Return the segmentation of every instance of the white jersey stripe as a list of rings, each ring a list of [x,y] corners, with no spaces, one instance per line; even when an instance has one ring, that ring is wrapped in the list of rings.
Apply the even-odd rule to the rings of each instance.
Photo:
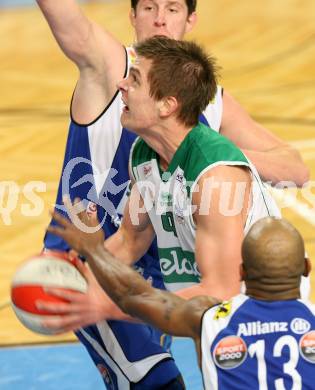
[[[233,304],[232,309],[228,316],[218,319],[214,319],[216,311],[218,310],[218,306],[211,308],[203,315],[201,327],[201,350],[202,362],[201,360],[203,378],[204,382],[205,390],[218,390],[217,370],[214,362],[211,357],[207,358],[210,354],[210,349],[213,342],[216,337],[221,330],[227,327],[231,319],[233,314],[248,298],[248,297],[242,294],[240,294],[233,299]]]
[[[103,348],[97,341],[97,340],[91,337],[84,329],[80,329],[80,332],[86,339],[91,345],[98,354],[103,358],[106,363],[112,370],[116,375],[117,377],[117,384],[119,389],[124,390],[128,390],[130,389],[130,385],[128,380],[123,374],[112,359],[109,356]]]
[[[118,93],[113,102],[107,110],[106,115],[104,115],[96,122],[88,127],[88,131],[91,159],[93,169],[93,173],[96,190],[98,195],[101,191],[109,171],[109,167],[111,167],[117,149],[120,141],[122,131],[122,127],[120,123],[120,115],[122,108],[121,93]],[[117,123],[113,123],[116,119]],[[116,131],[112,131],[113,127]],[[120,129],[120,131],[116,130]]]
[[[108,352],[112,357],[115,357],[115,361],[130,381],[135,383],[141,380],[147,373],[150,369],[160,361],[167,358],[171,358],[171,354],[167,353],[152,355],[138,361],[132,362],[127,359],[120,345],[117,341],[111,329],[106,322],[97,323],[97,327]]]

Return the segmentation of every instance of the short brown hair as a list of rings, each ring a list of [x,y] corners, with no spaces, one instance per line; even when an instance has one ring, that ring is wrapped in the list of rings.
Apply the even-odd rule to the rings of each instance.
[[[185,0],[188,10],[188,15],[189,15],[196,11],[197,0]],[[131,9],[132,7],[135,11],[137,6],[139,0],[131,0]]]
[[[162,36],[155,36],[135,45],[135,50],[138,55],[152,61],[152,64],[148,74],[148,80],[150,87],[150,95],[156,100],[160,100],[168,96],[174,96],[180,104],[178,115],[178,119],[182,121],[186,126],[193,126],[197,124],[199,116],[209,103],[214,97],[217,89],[217,68],[214,59],[206,54],[200,46],[193,42],[187,41],[178,41]]]

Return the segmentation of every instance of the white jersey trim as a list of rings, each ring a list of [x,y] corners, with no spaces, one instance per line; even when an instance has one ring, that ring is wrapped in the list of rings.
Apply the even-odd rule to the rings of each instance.
[[[201,325],[201,363],[202,373],[205,389],[206,390],[218,390],[218,381],[217,370],[214,362],[212,356],[207,359],[206,357],[209,352],[214,340],[218,334],[221,330],[227,327],[233,316],[233,315],[245,301],[250,298],[242,294],[239,294],[231,299],[231,310],[230,314],[225,317],[217,319],[214,319],[215,314],[219,307],[219,305],[213,307],[207,310],[204,314],[202,318]],[[210,332],[206,330],[210,328]]]
[[[171,355],[168,353],[161,353],[154,355],[149,356],[141,360],[136,361],[132,362],[127,359],[124,353],[116,339],[111,329],[106,322],[102,322],[97,324],[98,329],[108,352],[111,356],[115,358],[115,361],[130,381],[136,383],[140,381],[150,370],[153,367],[160,361],[168,358],[171,359]]]
[[[134,172],[132,165],[132,157],[135,146],[140,137],[138,136],[134,141],[131,147],[129,155],[129,172],[130,178],[133,182],[137,182],[135,181],[138,180],[136,176],[136,172]]]
[[[105,346],[106,350],[92,337],[82,328],[79,330],[86,339],[100,356],[102,357],[117,376],[118,384],[118,389],[129,389],[129,382],[137,383],[146,376],[147,373],[158,363],[163,360],[172,358],[171,354],[167,353],[160,353],[146,357],[146,358],[136,361],[129,361],[126,357],[114,334],[106,321],[97,323],[96,326],[100,334],[102,340]],[[126,387],[126,383],[128,383],[128,387]]]
[[[314,316],[315,314],[315,304],[314,304],[310,301],[307,299],[298,299],[299,302],[303,304],[311,311]]]
[[[202,113],[206,119],[211,129],[217,132],[220,132],[220,128],[222,120],[223,108],[223,90],[221,86],[217,84],[217,89],[216,94],[214,100],[207,105],[206,109]]]
[[[130,389],[130,385],[129,381],[116,364],[109,356],[105,351],[102,346],[98,343],[96,339],[92,338],[85,330],[81,328],[80,332],[90,344],[99,355],[103,358],[106,363],[112,370],[116,375],[117,379],[117,384],[119,389],[128,390]]]
[[[93,176],[97,193],[99,195],[107,178],[108,175],[115,157],[116,151],[119,145],[122,133],[122,127],[120,121],[120,114],[122,110],[122,101],[115,101],[122,98],[120,92],[105,113],[98,121],[87,127],[90,149],[91,160],[93,172]]]

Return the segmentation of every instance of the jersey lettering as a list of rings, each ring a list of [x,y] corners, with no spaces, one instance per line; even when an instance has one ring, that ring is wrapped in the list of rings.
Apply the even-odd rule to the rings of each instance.
[[[200,273],[198,269],[197,264],[194,260],[194,254],[188,251],[184,251],[180,248],[159,248],[159,253],[161,270],[164,276],[165,283],[180,282],[193,282],[193,281],[197,283],[200,279]]]
[[[251,336],[271,333],[282,332],[287,332],[288,330],[288,323],[286,322],[267,322],[255,321],[257,322],[240,323],[238,326],[238,331],[237,335]]]

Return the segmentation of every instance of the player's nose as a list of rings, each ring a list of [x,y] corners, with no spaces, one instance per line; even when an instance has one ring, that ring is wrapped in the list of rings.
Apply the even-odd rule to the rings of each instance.
[[[156,14],[154,23],[155,23],[156,26],[159,27],[165,26],[166,22],[165,17],[165,11],[163,9],[159,9]]]
[[[123,79],[117,83],[117,89],[121,92],[126,92],[128,89],[127,82],[127,78],[125,78]]]

